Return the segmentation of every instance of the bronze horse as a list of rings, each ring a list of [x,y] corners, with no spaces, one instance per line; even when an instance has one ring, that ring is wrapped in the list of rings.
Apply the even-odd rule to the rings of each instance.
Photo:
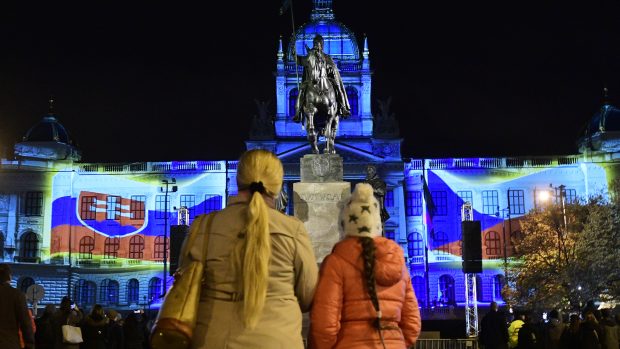
[[[296,115],[294,120],[299,122],[302,114],[307,133],[307,137],[310,143],[313,154],[319,154],[318,141],[318,135],[324,136],[326,140],[325,154],[336,154],[334,144],[339,122],[339,114],[346,118],[350,113],[350,109],[344,88],[336,65],[331,58],[323,52],[323,38],[318,34],[313,41],[315,46],[311,49],[306,46],[307,56],[303,57],[297,56],[297,60],[304,66],[304,79],[296,105]],[[319,134],[315,128],[322,127]]]

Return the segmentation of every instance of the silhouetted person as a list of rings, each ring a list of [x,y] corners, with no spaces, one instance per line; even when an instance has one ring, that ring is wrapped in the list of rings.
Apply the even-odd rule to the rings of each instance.
[[[620,347],[619,342],[619,329],[618,325],[615,320],[614,320],[610,309],[602,309],[601,312],[602,318],[600,323],[604,329],[605,336],[603,343],[603,349],[617,349]]]
[[[585,314],[585,318],[580,327],[581,336],[582,342],[581,349],[602,349],[603,334],[600,327],[599,323],[594,314],[593,310],[588,310]]]
[[[11,270],[7,264],[0,264],[0,348],[5,349],[21,349],[20,343],[19,330],[21,330],[25,348],[30,349],[35,347],[32,319],[29,315],[24,293],[14,288],[10,285],[11,279]]]
[[[496,302],[492,302],[488,313],[483,318],[481,324],[480,340],[485,349],[508,349],[508,331],[505,313],[498,311],[498,305]]]
[[[60,307],[53,317],[54,344],[54,349],[79,349],[79,344],[63,343],[62,325],[80,326],[79,325],[82,319],[82,315],[76,307],[72,310],[72,303],[69,297],[65,296],[61,301]]]
[[[518,349],[538,349],[540,344],[540,336],[538,330],[536,326],[533,322],[533,320],[530,314],[526,314],[524,319],[524,323],[518,332]]]
[[[549,319],[548,323],[544,327],[544,332],[543,336],[544,340],[544,345],[545,349],[560,349],[560,339],[562,335],[566,328],[565,324],[561,321],[559,312],[554,309],[549,314]]]
[[[84,341],[81,346],[81,349],[107,349],[108,327],[108,319],[106,318],[102,305],[96,304],[93,308],[90,314],[86,316],[81,326],[83,339]]]
[[[35,333],[35,337],[36,349],[50,349],[54,347],[54,341],[53,316],[56,311],[56,307],[52,304],[47,304],[41,317],[37,318],[35,321],[37,329]]]

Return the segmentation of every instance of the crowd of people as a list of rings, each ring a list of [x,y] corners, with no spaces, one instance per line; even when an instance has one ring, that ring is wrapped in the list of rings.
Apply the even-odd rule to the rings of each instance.
[[[142,311],[131,312],[124,318],[114,309],[105,310],[101,305],[94,305],[90,311],[86,313],[72,302],[68,296],[63,298],[58,308],[52,304],[46,305],[41,315],[34,318],[31,311],[27,308],[25,296],[21,291],[10,286],[11,274],[10,267],[6,264],[0,264],[0,321],[0,348],[7,349],[149,349],[148,336],[152,321],[147,321]],[[63,335],[63,325],[69,325],[80,329],[82,342],[78,344],[68,343]]]
[[[302,332],[302,312],[310,311],[310,327],[307,344],[310,349],[361,347],[391,349],[407,348],[414,345],[420,333],[421,323],[420,312],[402,250],[395,242],[382,236],[381,206],[368,183],[359,183],[340,212],[338,223],[342,239],[324,259],[319,272],[310,238],[303,222],[276,209],[276,201],[282,188],[283,166],[277,156],[269,151],[257,149],[248,151],[241,156],[237,169],[238,195],[230,198],[226,208],[220,211],[197,217],[192,224],[188,237],[193,243],[185,243],[181,253],[181,268],[186,260],[200,261],[204,266],[196,326],[192,329],[191,348],[305,348]],[[106,313],[100,305],[95,305],[87,315],[73,305],[68,297],[63,298],[58,310],[49,305],[34,324],[27,308],[24,293],[10,286],[11,276],[8,267],[0,269],[0,341],[0,349],[42,348],[65,349],[147,349],[151,326],[133,312],[123,319],[112,309]],[[81,329],[82,344],[71,344],[67,338],[68,327]]]
[[[611,309],[597,309],[591,304],[580,313],[575,313],[564,316],[557,310],[550,311],[546,318],[535,316],[530,312],[524,311],[517,311],[513,314],[507,314],[499,309],[498,303],[492,302],[488,313],[482,319],[479,339],[483,349],[620,349],[620,312],[614,315]]]

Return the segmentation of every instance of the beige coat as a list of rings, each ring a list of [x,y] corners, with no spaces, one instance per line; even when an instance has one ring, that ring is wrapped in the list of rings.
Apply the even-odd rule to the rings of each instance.
[[[318,277],[317,264],[308,234],[302,222],[297,219],[283,214],[273,209],[269,209],[272,254],[269,270],[269,281],[265,306],[256,328],[249,330],[244,328],[242,317],[243,300],[235,300],[241,289],[240,284],[241,275],[235,272],[230,259],[231,253],[239,234],[244,231],[244,213],[248,203],[236,201],[214,216],[208,239],[208,247],[205,271],[207,285],[202,288],[197,322],[193,339],[193,348],[265,348],[276,349],[303,348],[302,332],[302,311],[309,311]],[[192,257],[202,255],[201,248],[204,235],[202,231],[191,250]]]

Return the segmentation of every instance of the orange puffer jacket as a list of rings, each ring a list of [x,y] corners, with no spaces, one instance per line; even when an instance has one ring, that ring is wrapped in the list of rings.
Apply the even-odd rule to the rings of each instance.
[[[337,348],[383,348],[380,339],[378,331],[373,327],[372,322],[376,317],[376,312],[370,300],[363,272],[362,248],[358,238],[350,237],[336,244],[332,252],[323,262],[311,312],[310,348],[318,349]],[[406,268],[402,249],[394,241],[381,237],[375,237],[374,241],[376,248],[376,256],[375,275],[383,325],[390,328],[382,330],[386,348],[394,349],[412,346],[418,337],[421,329],[421,320],[417,300],[413,291],[409,274]]]

